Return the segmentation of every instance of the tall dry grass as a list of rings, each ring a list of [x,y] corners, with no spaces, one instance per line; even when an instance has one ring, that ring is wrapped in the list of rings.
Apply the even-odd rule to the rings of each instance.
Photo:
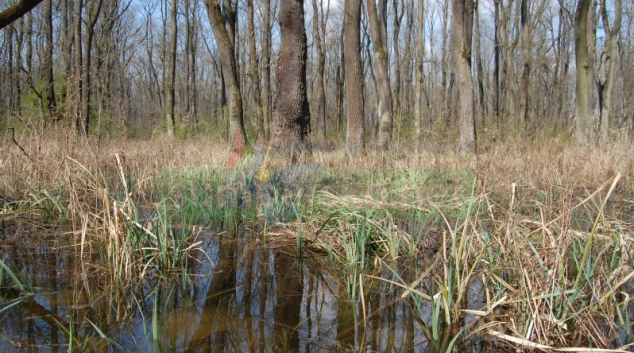
[[[401,256],[426,256],[423,247],[439,246],[434,270],[425,273],[436,292],[421,293],[420,284],[403,284],[426,300],[430,298],[437,309],[437,322],[456,325],[469,313],[482,317],[460,331],[485,332],[523,347],[563,347],[573,342],[598,347],[609,347],[615,336],[628,327],[634,262],[632,226],[634,214],[634,147],[626,140],[603,145],[582,146],[546,138],[538,142],[521,140],[495,143],[481,148],[477,156],[461,155],[449,151],[385,152],[371,151],[363,157],[349,155],[340,150],[316,150],[308,159],[319,162],[327,168],[344,170],[351,168],[396,170],[404,175],[415,168],[440,169],[473,169],[478,179],[470,199],[455,201],[469,211],[445,220],[446,208],[436,205],[440,228],[441,239],[420,238],[419,249],[412,241],[417,230],[397,228],[387,212],[380,212],[387,205],[376,200],[342,195],[319,194],[328,212],[314,210],[300,211],[296,222],[288,225],[290,235],[312,240],[328,230],[333,236],[331,244],[326,241],[320,247],[338,252],[343,262],[373,261],[367,256],[397,258]],[[165,243],[154,243],[158,230],[173,235],[165,217],[151,222],[138,215],[143,202],[158,203],[158,191],[179,185],[164,185],[166,169],[222,169],[231,151],[228,146],[208,141],[103,141],[85,140],[68,135],[47,138],[27,135],[16,138],[26,154],[11,141],[0,142],[0,195],[3,199],[2,218],[17,224],[62,225],[74,239],[78,251],[92,252],[96,243],[107,244],[108,256],[119,276],[133,277],[159,262],[159,258],[180,259],[194,248],[195,238],[175,249],[164,248]],[[484,291],[484,308],[476,312],[467,307],[468,289],[474,281],[479,281]],[[364,264],[349,276],[355,281],[348,289],[354,293],[366,268]],[[129,237],[137,237],[149,255],[125,246]],[[372,232],[381,235],[381,252],[366,255],[365,248],[377,248]],[[326,218],[336,212],[336,222]],[[183,179],[173,178],[169,182],[180,183]],[[236,171],[248,166],[248,159]]]

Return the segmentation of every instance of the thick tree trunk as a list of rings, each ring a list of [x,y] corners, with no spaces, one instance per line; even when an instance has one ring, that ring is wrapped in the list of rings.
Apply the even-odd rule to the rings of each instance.
[[[346,141],[348,153],[355,154],[363,153],[365,148],[364,123],[363,96],[363,80],[361,58],[360,31],[361,11],[361,0],[346,0],[345,4],[344,23],[344,46],[345,68],[345,76],[347,91],[347,126]]]
[[[612,29],[610,27],[606,4],[607,0],[602,0],[601,7],[602,11],[603,27],[607,34],[605,54],[605,79],[603,85],[602,96],[600,101],[602,101],[600,125],[600,136],[603,141],[607,140],[609,125],[609,120],[612,107],[612,94],[614,86],[615,77],[618,60],[618,44],[617,40],[621,25],[621,20],[622,4],[621,0],[615,0],[615,19]]]
[[[307,40],[304,22],[303,0],[285,0],[280,3],[279,17],[280,33],[280,48],[278,60],[276,80],[278,92],[274,108],[274,132],[273,143],[274,153],[292,155],[301,152],[305,141],[310,129],[310,117],[309,104],[307,98],[306,83]]]
[[[591,119],[589,107],[589,96],[590,86],[588,74],[589,70],[588,50],[589,46],[587,34],[588,26],[588,16],[591,0],[579,0],[575,14],[575,26],[574,24],[576,75],[576,100],[575,104],[576,124],[576,130],[575,134],[578,142],[583,143],[587,142],[589,137],[591,126]]]
[[[377,112],[380,123],[379,128],[379,146],[383,149],[387,149],[392,139],[392,128],[393,124],[392,107],[392,97],[388,69],[387,48],[383,39],[385,30],[380,24],[387,21],[379,21],[379,18],[384,19],[385,13],[378,14],[376,4],[374,0],[367,0],[367,9],[373,46],[374,58],[374,65],[378,83],[379,97],[378,109]]]
[[[325,64],[325,55],[321,40],[319,14],[317,0],[312,0],[313,14],[313,37],[318,58],[317,73],[318,90],[317,97],[317,114],[320,138],[324,141],[326,140],[326,102],[324,78]],[[325,33],[325,29],[322,28],[321,32]]]
[[[264,119],[260,97],[261,99],[260,88],[259,63],[258,54],[256,48],[256,41],[254,19],[254,9],[253,0],[247,0],[248,30],[249,41],[250,73],[253,90],[253,96],[255,107],[256,122],[258,130],[259,139],[264,139],[265,137]]]
[[[230,35],[225,27],[225,22],[221,13],[219,0],[206,0],[206,4],[209,18],[214,36],[216,40],[225,78],[231,91],[230,97],[229,114],[229,129],[233,145],[233,151],[228,161],[228,166],[232,166],[236,164],[244,154],[245,146],[244,124],[243,120],[242,99],[238,78],[238,74],[234,48]]]
[[[474,94],[473,83],[471,73],[471,47],[474,5],[472,0],[452,0],[452,37],[451,42],[453,59],[458,82],[460,109],[460,147],[463,152],[475,152],[475,144],[476,140],[474,116]]]
[[[54,86],[53,61],[52,62],[53,52],[53,31],[52,8],[52,0],[46,0],[45,7],[45,22],[46,20],[45,31],[46,49],[44,59],[44,78],[46,86],[47,108],[49,112],[49,117],[55,124],[58,120],[57,107]]]
[[[171,7],[170,11],[171,21],[171,34],[169,51],[167,84],[166,111],[167,137],[170,139],[174,139],[175,122],[174,112],[175,114],[175,83],[176,67],[177,39],[177,0],[171,0]]]

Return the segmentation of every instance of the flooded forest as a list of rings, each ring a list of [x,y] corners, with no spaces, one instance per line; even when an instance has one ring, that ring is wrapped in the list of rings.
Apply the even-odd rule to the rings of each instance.
[[[634,352],[634,259],[634,2],[619,0],[0,0],[0,352]]]

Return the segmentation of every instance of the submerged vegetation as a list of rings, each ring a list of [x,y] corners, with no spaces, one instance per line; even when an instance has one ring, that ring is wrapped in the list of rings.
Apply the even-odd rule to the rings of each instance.
[[[627,143],[598,148],[569,146],[559,141],[521,142],[513,146],[499,143],[488,146],[477,157],[428,151],[407,155],[391,152],[373,152],[362,158],[353,158],[337,150],[319,151],[294,164],[272,158],[263,161],[259,150],[234,168],[222,168],[229,151],[218,145],[193,142],[93,142],[72,138],[63,143],[35,138],[21,142],[27,154],[6,142],[0,146],[3,246],[2,250],[2,312],[29,302],[40,286],[27,276],[29,264],[20,260],[21,249],[43,240],[70,258],[80,279],[97,278],[102,288],[112,285],[122,290],[120,300],[134,307],[150,305],[152,315],[141,319],[155,341],[159,340],[173,294],[186,304],[188,296],[157,287],[159,281],[189,294],[201,268],[220,266],[219,253],[211,251],[201,233],[220,232],[225,238],[244,231],[263,248],[292,244],[298,259],[326,257],[335,270],[331,272],[341,291],[333,294],[351,300],[356,323],[367,328],[377,308],[369,303],[375,291],[386,286],[395,291],[423,332],[432,351],[450,351],[476,337],[488,337],[500,350],[508,344],[526,349],[579,346],[625,350],[632,339],[634,252],[632,247],[634,151]],[[119,345],[104,334],[103,323],[82,319],[77,311],[68,318],[51,317],[70,346],[95,348],[100,344]],[[282,348],[296,338],[303,324],[295,322],[277,343]],[[153,289],[145,294],[126,296],[149,283]],[[76,335],[80,326],[91,328],[91,337]],[[153,292],[160,297],[151,304],[145,303]]]

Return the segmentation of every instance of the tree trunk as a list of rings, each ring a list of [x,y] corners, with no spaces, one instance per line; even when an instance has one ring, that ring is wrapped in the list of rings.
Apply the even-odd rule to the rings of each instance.
[[[448,27],[448,17],[450,0],[444,0],[444,3],[442,17],[442,25],[441,64],[441,82],[440,86],[441,94],[441,101],[440,108],[438,112],[438,121],[443,121],[445,117],[450,115],[448,113],[450,109],[449,103],[450,99],[448,92],[451,90],[446,86],[451,83],[451,81],[448,66],[447,53],[448,39],[447,41],[448,33],[447,29]],[[447,124],[449,119],[447,117]]]
[[[487,106],[485,97],[484,82],[483,84],[485,75],[482,63],[481,46],[480,20],[479,11],[478,4],[479,6],[479,0],[476,0],[474,7],[474,23],[475,31],[474,36],[475,44],[474,42],[475,55],[477,78],[479,115],[483,121],[483,117],[486,116],[487,110]]]
[[[607,35],[605,54],[605,78],[603,85],[602,96],[600,100],[602,103],[600,119],[600,135],[603,141],[607,140],[609,125],[609,121],[612,105],[612,93],[614,85],[616,70],[618,59],[618,44],[617,40],[621,25],[621,17],[622,5],[621,0],[615,0],[615,19],[612,29],[610,27],[606,4],[607,0],[602,0],[601,9],[604,29]]]
[[[274,128],[273,147],[275,153],[290,155],[301,152],[305,141],[310,129],[310,117],[309,104],[307,98],[306,83],[307,40],[304,22],[303,0],[285,0],[280,3],[279,17],[280,33],[280,48],[277,67],[276,84],[278,92],[274,108]]]
[[[171,0],[171,7],[170,11],[171,21],[171,34],[169,51],[167,84],[166,111],[167,137],[170,139],[174,139],[175,122],[174,112],[175,114],[175,83],[176,67],[177,41],[177,0]]]
[[[225,78],[231,91],[230,97],[229,114],[229,129],[233,145],[233,151],[227,163],[228,166],[233,166],[239,162],[240,158],[244,155],[245,145],[244,124],[243,120],[242,99],[238,78],[238,74],[234,48],[230,35],[225,27],[225,22],[221,12],[219,0],[206,0],[206,4],[209,18],[214,36],[216,40]]]
[[[472,0],[452,0],[452,40],[451,38],[452,54],[459,87],[460,117],[460,149],[464,152],[475,152],[476,135],[475,134],[473,85],[471,73],[471,48],[474,4]]]
[[[575,104],[576,124],[576,130],[575,134],[578,142],[583,143],[588,141],[591,125],[591,120],[589,108],[589,94],[590,88],[588,74],[589,69],[588,50],[588,38],[587,34],[588,26],[588,16],[591,0],[579,0],[575,14],[575,23],[574,27],[575,47],[576,77],[576,100]]]
[[[265,140],[270,138],[270,128],[272,124],[271,113],[271,95],[270,91],[271,89],[270,80],[271,82],[270,73],[271,73],[270,66],[270,45],[271,31],[270,20],[271,16],[270,9],[270,4],[271,0],[264,0],[264,8],[263,31],[261,47],[262,53],[262,74],[263,78],[262,95],[261,102],[262,100],[262,107],[264,115],[264,126]]]
[[[222,9],[221,11],[228,38],[232,48],[231,54],[234,59],[236,66],[236,72],[239,73],[238,63],[235,59],[237,58],[236,51],[235,36],[236,38],[236,27],[237,11],[231,4],[231,0],[217,0],[221,4]],[[228,89],[226,100],[231,107],[232,84],[230,81],[231,79],[226,71],[224,71],[224,63],[223,66],[223,74],[225,87]],[[239,74],[236,75],[239,81]],[[228,130],[231,134],[231,129]],[[216,0],[210,0],[215,2]]]
[[[346,0],[345,4],[344,23],[344,46],[345,68],[345,77],[347,92],[347,128],[346,141],[348,153],[355,154],[363,153],[365,148],[364,123],[363,96],[363,80],[361,60],[360,30],[361,12],[361,0]]]
[[[318,57],[317,74],[318,89],[317,98],[317,107],[320,138],[324,141],[326,141],[326,102],[324,78],[325,64],[325,55],[321,40],[319,14],[317,3],[317,0],[312,0],[313,14],[313,34],[316,52]],[[322,31],[325,35],[325,28],[322,28]]]
[[[249,46],[250,66],[250,72],[253,89],[253,96],[255,107],[255,112],[259,138],[264,139],[265,138],[264,119],[260,97],[261,99],[260,88],[259,61],[256,46],[256,41],[254,21],[254,9],[253,0],[247,0]]]
[[[400,98],[401,92],[401,84],[400,80],[401,74],[401,60],[399,44],[400,30],[400,24],[405,10],[399,13],[399,3],[403,0],[393,0],[394,15],[393,38],[393,42],[394,58],[393,62],[394,70],[394,77],[393,112],[397,117],[401,112],[401,102]]]
[[[52,0],[46,0],[45,7],[45,22],[46,20],[45,31],[46,49],[44,59],[44,78],[46,86],[47,106],[50,118],[55,124],[58,120],[57,108],[54,87],[54,80],[53,63],[52,59],[53,55],[53,31],[52,8]]]
[[[423,101],[424,77],[423,69],[424,51],[424,38],[423,34],[424,28],[424,1],[419,0],[417,7],[418,20],[417,25],[416,50],[417,54],[416,63],[416,78],[415,105],[414,122],[415,120],[415,138],[414,142],[417,146],[421,141],[422,135],[422,131],[421,127],[422,123]]]
[[[493,79],[492,77],[493,85],[493,115],[497,118],[500,113],[500,77],[501,55],[500,56],[501,48],[500,50],[501,45],[500,32],[500,12],[501,0],[494,0],[494,60]]]
[[[189,116],[191,103],[190,104],[191,91],[192,71],[190,57],[192,57],[192,43],[193,30],[191,22],[194,14],[192,13],[191,8],[190,0],[184,0],[185,14],[185,43],[184,47],[185,51],[184,59],[185,65],[185,79],[182,109],[187,121]]]
[[[94,29],[101,10],[102,0],[96,0],[98,3],[91,2],[92,6],[88,13],[88,17],[86,25],[86,30],[84,43],[85,49],[82,66],[82,73],[83,91],[81,97],[81,116],[83,117],[82,126],[80,133],[87,137],[89,132],[90,118],[91,79],[91,57],[92,45],[94,34]]]
[[[374,0],[367,0],[367,7],[368,17],[370,24],[370,32],[373,44],[374,60],[374,65],[379,87],[379,101],[377,113],[380,122],[379,131],[379,146],[383,149],[387,149],[392,139],[392,128],[393,124],[392,107],[392,98],[389,75],[387,67],[388,63],[387,56],[387,48],[383,39],[383,33],[385,30],[380,24],[379,17],[384,19],[385,13],[378,14],[376,4]],[[385,20],[380,22],[385,24]]]
[[[344,96],[345,74],[346,76],[345,63],[345,50],[344,45],[345,37],[344,39],[345,29],[341,31],[340,40],[340,59],[337,66],[336,71],[337,97],[337,108],[338,130],[339,134],[343,129],[343,116]],[[345,24],[345,17],[344,22]]]
[[[528,127],[529,95],[529,90],[532,56],[531,51],[533,46],[532,41],[532,37],[530,23],[530,14],[528,0],[521,0],[520,10],[521,22],[522,53],[523,69],[519,90],[519,108],[518,117],[519,123],[523,125],[525,129]]]
[[[76,94],[74,98],[74,121],[75,127],[80,133],[83,129],[83,116],[81,116],[81,110],[80,105],[82,101],[83,90],[82,73],[82,42],[81,38],[82,30],[82,20],[83,0],[75,0],[75,5],[74,14],[75,18],[74,33],[74,63],[75,68],[74,72],[76,85]]]

